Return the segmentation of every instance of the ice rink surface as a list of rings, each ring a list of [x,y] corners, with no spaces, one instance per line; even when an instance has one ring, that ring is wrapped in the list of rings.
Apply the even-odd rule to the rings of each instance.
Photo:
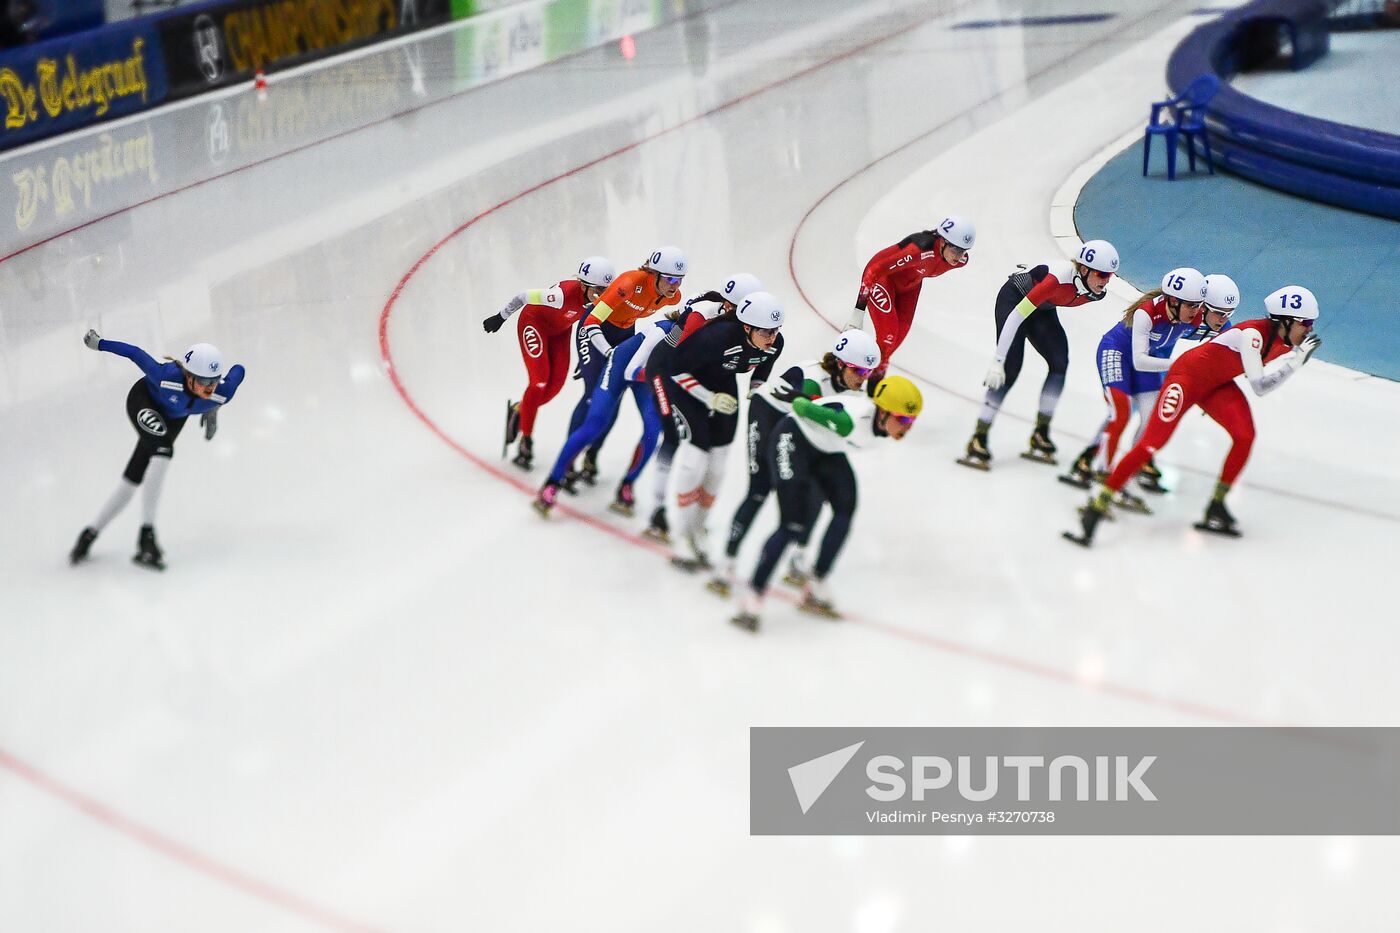
[[[1388,549],[1400,538],[1400,494],[1394,482],[1400,386],[1318,362],[1254,407],[1260,438],[1231,504],[1247,536],[1223,541],[1192,532],[1226,448],[1223,431],[1193,414],[1160,458],[1173,490],[1153,517],[1122,516],[1088,553],[1059,540],[1083,495],[1020,458],[1044,367],[1032,355],[992,434],[995,468],[988,476],[952,464],[972,428],[993,343],[992,298],[1014,265],[1060,258],[1050,207],[1063,183],[1146,116],[1172,46],[1197,21],[1192,3],[1095,5],[1112,19],[1034,28],[950,29],[959,22],[1085,12],[1066,3],[758,1],[718,4],[637,36],[633,60],[612,45],[463,93],[454,86],[450,31],[275,82],[264,105],[246,90],[125,125],[162,153],[153,201],[48,211],[0,254],[0,724],[0,931],[593,930],[889,931],[942,929],[1395,930],[1400,845],[1386,838],[757,838],[748,836],[748,727],[755,725],[1378,725],[1394,723],[1396,635]],[[604,452],[604,481],[544,523],[527,506],[542,469],[523,477],[499,459],[501,403],[525,384],[512,327],[486,336],[479,322],[522,288],[552,285],[593,252],[627,268],[664,241],[690,255],[689,294],[750,270],[788,305],[788,359],[816,357],[846,319],[866,257],[951,210],[972,216],[981,234],[968,269],[931,281],[897,366],[925,387],[926,411],[909,438],[859,457],[861,509],[831,585],[848,621],[820,623],[773,598],[758,639],[724,624],[734,609],[673,569],[605,506],[637,432],[628,406]],[[162,354],[210,340],[249,371],[212,444],[188,430],[178,445],[158,526],[171,568],[161,576],[133,568],[136,504],[100,537],[90,565],[69,569],[63,556],[116,482],[133,440],[121,406],[137,369],[80,343],[87,327]],[[1073,355],[1055,438],[1072,455],[1104,414],[1091,353],[1133,289],[1063,316]],[[571,382],[536,427],[540,459],[553,457],[578,388]],[[712,525],[720,533],[743,489],[740,447]],[[747,541],[745,568],[776,519],[770,504]],[[1323,307],[1345,283],[1308,281]]]

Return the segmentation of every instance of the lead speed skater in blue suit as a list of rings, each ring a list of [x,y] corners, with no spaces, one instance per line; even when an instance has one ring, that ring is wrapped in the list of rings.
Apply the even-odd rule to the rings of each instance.
[[[91,350],[111,353],[130,359],[144,374],[129,390],[126,401],[126,414],[137,434],[137,442],[119,483],[91,525],[84,528],[70,554],[70,563],[77,564],[85,560],[98,535],[134,496],[138,486],[144,485],[142,521],[134,563],[154,569],[165,570],[165,563],[154,533],[155,516],[176,440],[189,416],[198,415],[207,441],[216,433],[218,410],[232,399],[246,374],[243,365],[235,365],[225,370],[218,349],[207,343],[192,344],[180,359],[160,363],[140,347],[103,338],[93,329],[84,336],[84,343]]]

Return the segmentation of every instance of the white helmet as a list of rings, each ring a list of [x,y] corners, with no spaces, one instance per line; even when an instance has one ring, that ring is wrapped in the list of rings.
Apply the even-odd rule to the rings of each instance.
[[[580,263],[577,274],[577,279],[586,285],[603,288],[609,285],[615,277],[616,271],[612,261],[600,256],[591,256]]]
[[[687,271],[687,264],[684,254],[677,246],[661,246],[651,253],[642,268],[665,275],[676,276],[684,276]]]
[[[1207,290],[1206,277],[1196,269],[1188,267],[1182,267],[1171,270],[1162,278],[1161,289],[1163,294],[1181,301],[1197,303],[1204,301]]]
[[[968,251],[975,245],[976,237],[976,230],[974,224],[968,219],[960,215],[950,214],[939,223],[936,233],[951,244]]]
[[[729,277],[720,292],[726,301],[736,305],[750,294],[762,290],[762,283],[754,276],[747,273],[737,273]]]
[[[194,377],[207,380],[212,379],[218,379],[222,377],[222,365],[220,353],[216,347],[206,343],[198,343],[189,347],[182,357],[182,364],[185,371]]]
[[[1239,289],[1233,279],[1223,274],[1214,273],[1206,276],[1206,291],[1205,304],[1214,312],[1228,316],[1239,306]]]
[[[785,316],[784,310],[775,297],[769,293],[762,291],[757,291],[748,295],[737,308],[736,315],[740,322],[761,329],[770,329],[782,327]]]
[[[837,359],[849,365],[870,370],[878,369],[882,356],[881,351],[873,337],[863,330],[851,329],[838,334],[833,350]]]
[[[1079,250],[1076,261],[1090,269],[1104,273],[1117,273],[1119,266],[1119,256],[1117,250],[1106,240],[1091,240],[1084,243]]]
[[[1269,295],[1264,301],[1268,315],[1272,318],[1291,318],[1305,320],[1315,320],[1319,314],[1319,308],[1314,294],[1307,288],[1300,286],[1285,286]]]

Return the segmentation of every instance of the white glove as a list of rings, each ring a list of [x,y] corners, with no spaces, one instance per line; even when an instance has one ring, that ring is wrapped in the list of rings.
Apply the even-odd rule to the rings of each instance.
[[[852,314],[847,326],[848,330],[856,330],[863,329],[865,315],[865,311],[861,307],[857,306],[853,308]]]
[[[99,333],[94,329],[89,329],[84,336],[84,344],[90,349],[95,351],[99,349],[99,344],[101,339]]]
[[[738,409],[738,401],[735,396],[724,393],[716,393],[710,400],[709,406],[711,410],[719,414],[726,415],[731,415],[736,413]]]
[[[1301,360],[1299,366],[1305,364],[1322,342],[1320,337],[1315,333],[1310,332],[1298,345],[1296,349],[1300,356]]]
[[[1005,371],[1003,363],[999,361],[995,361],[988,370],[983,381],[984,386],[994,391],[999,389],[1005,384]]]

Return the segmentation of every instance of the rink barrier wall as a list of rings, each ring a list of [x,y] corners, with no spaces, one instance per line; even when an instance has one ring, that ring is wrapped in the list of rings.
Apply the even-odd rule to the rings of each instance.
[[[500,62],[531,59],[510,44],[520,41],[521,31],[502,28],[494,14],[532,5],[528,0],[212,0],[158,14],[74,31],[22,47],[0,50],[0,152],[253,79],[258,70],[273,73],[440,25],[457,18],[493,20],[492,32],[478,42],[483,52],[496,49],[476,73],[491,77],[501,70]],[[597,23],[635,21],[638,8],[653,25],[660,20],[661,0],[562,0],[532,4],[559,8],[550,14],[598,32]],[[86,0],[50,0],[64,10],[68,27],[93,21]]]
[[[258,71],[271,72],[448,22],[450,15],[449,0],[212,0],[156,17],[169,79],[171,100],[191,96],[252,79]]]
[[[159,38],[152,22],[131,21],[7,50],[0,59],[0,106],[4,106],[4,119],[0,126],[0,149],[6,149],[99,122],[138,112],[163,102],[168,97],[168,83]]]
[[[103,0],[31,0],[40,26],[36,38],[44,40],[100,27],[107,20]]]
[[[1167,82],[1173,93],[1179,93],[1201,74],[1214,74],[1222,80],[1222,88],[1210,105],[1207,125],[1217,164],[1231,172],[1261,184],[1317,201],[1391,218],[1400,218],[1400,137],[1299,114],[1253,99],[1227,84],[1239,72],[1271,64],[1305,69],[1328,51],[1330,4],[1321,0],[1258,0],[1198,27],[1173,51],[1167,66]]]
[[[179,122],[177,131],[158,131],[149,117],[138,115],[36,144],[5,158],[0,187],[0,256],[24,244],[37,243],[103,216],[108,223],[128,223],[122,208],[198,182],[218,173],[257,163],[358,123],[378,121],[422,106],[414,55],[361,54],[345,56],[332,68],[306,67],[295,81],[279,81],[265,99],[233,88],[186,99],[180,106],[203,108],[204,120]],[[517,0],[511,8],[488,11],[444,30],[454,69],[454,89],[459,92],[670,21],[668,6],[659,0]],[[204,153],[205,159],[189,159],[190,153]]]

